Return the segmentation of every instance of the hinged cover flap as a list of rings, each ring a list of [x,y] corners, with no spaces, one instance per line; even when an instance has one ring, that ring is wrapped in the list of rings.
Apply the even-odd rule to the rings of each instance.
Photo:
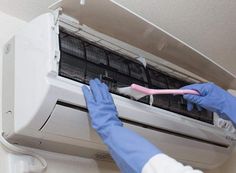
[[[102,33],[110,36],[134,46],[162,58],[179,66],[199,76],[215,83],[225,88],[229,88],[236,89],[236,77],[225,69],[213,62],[207,57],[163,30],[157,26],[153,24],[125,8],[117,4],[112,0],[86,0],[84,5],[80,5],[80,0],[62,0],[52,6],[51,9],[55,9],[59,7],[62,7],[64,13],[79,20],[80,24],[86,25]]]

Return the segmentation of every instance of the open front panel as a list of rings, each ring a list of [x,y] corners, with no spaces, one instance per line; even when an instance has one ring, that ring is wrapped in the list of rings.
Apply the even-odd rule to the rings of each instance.
[[[170,88],[179,88],[189,84],[189,83],[166,74],[148,65],[146,69],[141,63],[128,57],[91,42],[85,39],[61,30],[60,33],[60,45],[61,53],[59,73],[60,76],[68,78],[72,80],[87,84],[90,79],[98,78],[108,85],[111,92],[115,94],[122,95],[116,91],[118,87],[126,87],[134,83],[147,87],[161,89]],[[213,124],[213,114],[205,110],[199,111],[195,108],[190,112],[186,110],[186,102],[181,96],[165,95],[156,95],[154,98],[153,106],[181,114],[182,115],[208,123]],[[148,96],[139,100],[139,101],[149,105],[149,98]],[[121,96],[128,97],[123,95]]]
[[[177,35],[172,35],[161,28],[159,24],[144,18],[132,10],[124,6],[116,0],[100,0],[98,1],[94,0],[86,1],[86,5],[78,3],[78,0],[61,0],[51,6],[51,9],[56,9],[60,6],[63,10],[63,13],[79,21],[80,25],[85,25],[99,32],[129,44],[152,54],[168,61],[201,77],[206,80],[211,81],[226,89],[236,89],[236,77],[228,71],[216,63],[212,62],[209,57],[206,56],[194,48],[175,37]],[[150,6],[151,9],[156,7]],[[211,70],[211,74],[207,72]]]

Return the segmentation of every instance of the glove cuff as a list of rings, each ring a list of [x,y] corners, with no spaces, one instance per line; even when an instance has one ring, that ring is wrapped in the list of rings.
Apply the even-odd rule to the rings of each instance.
[[[226,100],[225,98],[225,103],[224,108],[220,111],[220,115],[226,116],[231,119],[234,123],[235,125],[236,121],[236,97],[232,96],[233,95],[228,94]]]

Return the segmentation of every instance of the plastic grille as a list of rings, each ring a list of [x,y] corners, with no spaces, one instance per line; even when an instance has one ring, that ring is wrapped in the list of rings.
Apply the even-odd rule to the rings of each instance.
[[[129,71],[128,64],[127,60],[120,56],[114,54],[110,54],[108,55],[109,59],[109,63],[110,67],[111,67],[124,74],[129,75]]]
[[[68,53],[77,57],[83,58],[85,57],[84,46],[82,41],[78,39],[77,39],[74,37],[67,34],[60,34],[60,38],[61,42],[60,41],[62,51]]]
[[[87,45],[85,46],[86,48],[86,54],[87,60],[98,64],[102,64],[107,65],[107,58],[106,54],[104,50],[92,45]]]
[[[85,62],[80,60],[81,59],[75,58],[75,57],[68,54],[62,51],[61,53],[61,57],[65,57],[61,59],[60,66],[60,75],[77,81],[83,82],[85,77]]]
[[[180,88],[190,83],[186,82],[168,75],[150,66],[144,68],[138,61],[132,60],[128,57],[121,55],[106,48],[79,37],[72,34],[60,31],[60,41],[61,53],[59,75],[70,79],[76,81],[88,84],[89,80],[96,78],[98,78],[108,85],[109,88],[112,93],[122,95],[116,91],[118,87],[125,87],[129,86],[133,83],[135,83],[146,87],[158,89],[175,88]],[[182,96],[166,95],[154,95],[153,106],[157,107],[181,114],[181,115],[201,121],[213,124],[213,113],[205,110],[200,111],[195,108],[191,111],[187,111],[187,103]],[[147,104],[149,104],[150,97],[148,96],[137,101]],[[123,95],[123,97],[128,97]]]
[[[142,65],[135,63],[129,63],[130,73],[131,76],[142,81],[147,82],[147,78],[144,67]]]

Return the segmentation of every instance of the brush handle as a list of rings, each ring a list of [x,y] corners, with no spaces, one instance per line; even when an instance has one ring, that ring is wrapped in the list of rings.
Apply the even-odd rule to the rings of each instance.
[[[166,94],[181,95],[188,94],[199,95],[201,94],[197,91],[188,89],[150,89],[136,84],[132,84],[131,87],[133,89],[142,93],[149,95],[162,94]]]

